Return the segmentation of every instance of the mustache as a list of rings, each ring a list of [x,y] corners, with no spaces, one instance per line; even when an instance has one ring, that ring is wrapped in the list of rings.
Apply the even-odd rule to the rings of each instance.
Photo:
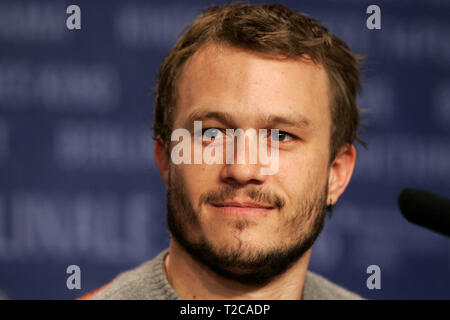
[[[201,195],[199,201],[199,205],[206,204],[211,204],[217,202],[223,202],[229,200],[233,200],[240,191],[246,196],[253,201],[259,203],[257,204],[266,205],[279,209],[283,208],[285,205],[285,201],[283,198],[272,192],[263,190],[256,188],[248,188],[241,191],[241,188],[229,187],[224,187],[216,191],[209,191]]]

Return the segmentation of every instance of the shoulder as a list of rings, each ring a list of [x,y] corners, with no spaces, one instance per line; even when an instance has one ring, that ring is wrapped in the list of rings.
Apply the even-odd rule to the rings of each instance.
[[[303,299],[306,300],[363,300],[365,299],[355,293],[351,292],[344,288],[338,285],[331,282],[325,278],[308,270],[305,280],[303,292]]]
[[[144,263],[133,269],[123,272],[106,285],[81,299],[100,300],[159,300],[176,299],[178,298],[168,282],[165,275],[164,268],[164,259],[168,250],[164,250],[153,259]]]

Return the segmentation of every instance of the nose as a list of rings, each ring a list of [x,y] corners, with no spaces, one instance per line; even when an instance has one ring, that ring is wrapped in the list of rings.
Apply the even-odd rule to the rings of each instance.
[[[244,136],[245,140],[244,146],[235,140],[231,147],[228,143],[227,148],[234,148],[234,158],[230,157],[228,162],[232,163],[225,163],[222,168],[220,177],[223,183],[235,186],[243,186],[247,184],[255,184],[259,185],[264,183],[268,179],[268,175],[264,175],[261,170],[264,166],[259,162],[258,151],[258,142],[255,135],[248,136]],[[252,157],[257,161],[251,161]]]

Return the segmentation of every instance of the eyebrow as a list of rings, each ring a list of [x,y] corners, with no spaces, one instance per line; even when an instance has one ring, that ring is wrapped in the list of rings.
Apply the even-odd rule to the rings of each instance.
[[[290,118],[275,115],[271,115],[266,118],[265,121],[268,125],[269,126],[273,126],[277,124],[283,124],[304,129],[311,127],[311,123],[308,118],[302,115],[297,114],[295,115],[288,117]]]
[[[265,127],[272,127],[278,124],[283,124],[295,127],[302,129],[306,129],[311,127],[311,123],[309,119],[304,116],[299,114],[289,115],[289,118],[277,115],[260,116],[259,123],[265,124]],[[188,127],[192,126],[194,121],[213,119],[221,122],[231,128],[235,128],[237,127],[232,115],[230,113],[218,111],[211,111],[195,110],[188,116],[185,125]]]

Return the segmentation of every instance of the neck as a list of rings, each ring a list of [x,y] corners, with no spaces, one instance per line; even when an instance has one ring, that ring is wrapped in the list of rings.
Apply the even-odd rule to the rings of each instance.
[[[165,264],[166,276],[170,284],[181,299],[199,299],[203,300],[212,299],[216,300],[233,299],[246,300],[250,299],[261,300],[269,299],[292,300],[298,300],[302,298],[302,293],[303,287],[311,252],[311,248],[285,272],[264,287],[254,286],[244,284],[224,278],[193,258],[172,238],[170,242],[169,253],[166,257]]]

